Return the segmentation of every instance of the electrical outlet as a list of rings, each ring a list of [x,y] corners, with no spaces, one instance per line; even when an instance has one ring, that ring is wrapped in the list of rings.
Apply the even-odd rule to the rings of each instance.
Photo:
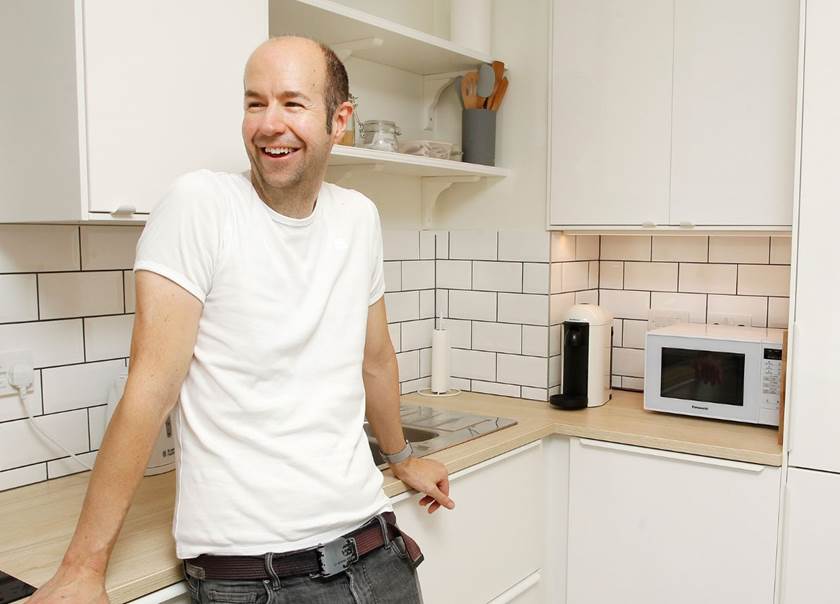
[[[0,352],[0,397],[4,397],[12,395],[17,395],[18,390],[9,383],[9,370],[16,364],[25,364],[31,367],[33,364],[33,358],[32,351],[28,350],[14,350]],[[34,391],[34,385],[30,385],[25,392],[30,393]]]
[[[739,326],[752,327],[752,320],[751,315],[746,314],[724,313],[709,313],[708,318],[708,323],[711,324],[722,325]]]
[[[655,309],[650,309],[648,321],[648,331],[679,323],[688,323],[690,316],[688,311]]]

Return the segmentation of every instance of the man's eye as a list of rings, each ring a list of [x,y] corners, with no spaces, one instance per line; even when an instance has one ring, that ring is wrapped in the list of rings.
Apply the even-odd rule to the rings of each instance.
[[[256,102],[251,102],[247,103],[247,108],[249,109],[262,107],[263,106],[262,103]]]
[[[303,105],[300,103],[292,101],[289,101],[285,103],[285,107],[303,108]]]

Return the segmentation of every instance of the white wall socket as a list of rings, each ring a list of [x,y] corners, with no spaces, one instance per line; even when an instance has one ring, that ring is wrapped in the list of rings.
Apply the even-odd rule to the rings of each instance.
[[[0,352],[0,397],[4,397],[17,394],[18,390],[9,383],[9,369],[16,364],[28,364],[31,368],[33,365],[33,355],[31,350],[13,350],[11,351],[4,351]],[[34,391],[34,385],[30,385],[25,392],[30,393]]]
[[[650,309],[648,319],[648,330],[656,329],[679,323],[689,323],[690,315],[688,311],[676,310]]]
[[[752,327],[752,319],[751,315],[745,314],[723,313],[708,313],[708,324]]]

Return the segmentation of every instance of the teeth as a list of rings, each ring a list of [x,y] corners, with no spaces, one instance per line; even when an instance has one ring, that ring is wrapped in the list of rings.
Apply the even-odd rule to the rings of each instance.
[[[294,149],[283,147],[265,147],[265,151],[271,155],[283,155],[291,153]]]

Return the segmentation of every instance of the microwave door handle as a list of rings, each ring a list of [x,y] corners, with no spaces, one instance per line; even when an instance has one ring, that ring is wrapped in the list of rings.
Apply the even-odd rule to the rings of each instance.
[[[717,458],[707,457],[691,454],[686,454],[658,449],[642,448],[635,446],[622,445],[617,443],[579,438],[579,442],[584,447],[605,449],[619,451],[643,456],[658,457],[702,465],[720,467],[757,474],[765,469],[764,465],[741,462]]]

